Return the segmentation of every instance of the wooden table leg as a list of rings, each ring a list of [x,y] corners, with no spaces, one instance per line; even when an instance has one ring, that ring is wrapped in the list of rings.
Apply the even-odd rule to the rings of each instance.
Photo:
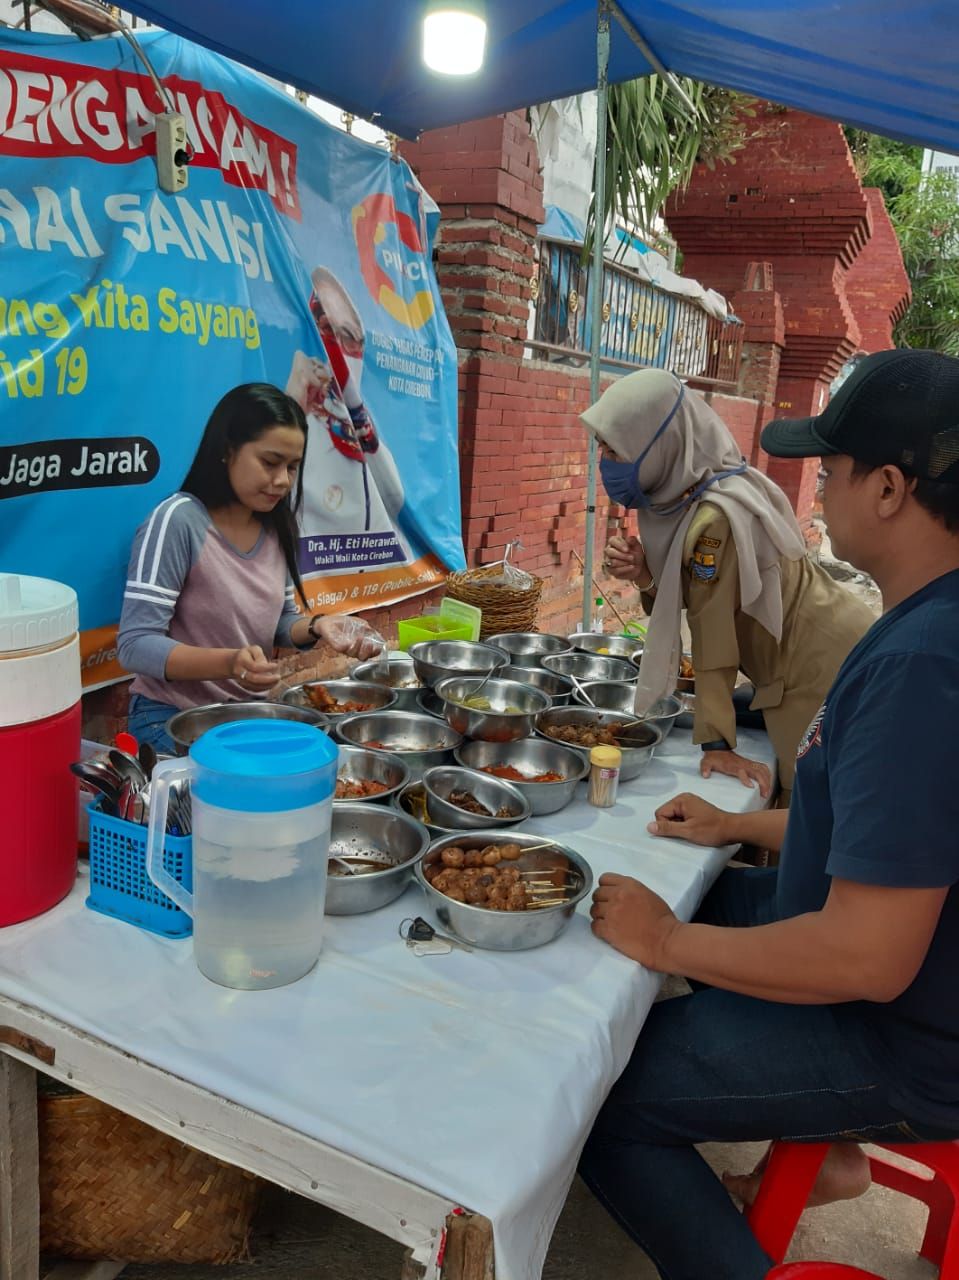
[[[494,1280],[494,1257],[492,1225],[489,1219],[479,1214],[462,1213],[450,1215],[447,1219],[447,1231],[446,1248],[441,1272],[443,1280]]]
[[[39,1171],[36,1076],[33,1068],[0,1051],[0,1280],[37,1280],[39,1273]]]

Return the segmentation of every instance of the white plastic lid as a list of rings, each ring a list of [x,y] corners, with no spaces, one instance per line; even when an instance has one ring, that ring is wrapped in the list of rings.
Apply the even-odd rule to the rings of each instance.
[[[0,573],[0,653],[42,648],[63,642],[73,636],[78,627],[78,606],[76,592],[70,587],[52,580],[23,575]]]

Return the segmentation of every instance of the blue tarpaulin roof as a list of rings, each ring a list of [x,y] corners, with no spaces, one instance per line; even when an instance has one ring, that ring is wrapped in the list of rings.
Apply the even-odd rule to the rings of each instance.
[[[486,65],[478,75],[460,80],[429,73],[419,58],[421,0],[352,0],[346,5],[320,0],[126,0],[124,6],[161,25],[410,138],[425,130],[577,93],[596,86],[595,0],[486,0],[489,30]],[[667,69],[944,151],[959,152],[959,2],[948,0],[620,0],[622,8]],[[614,19],[610,79],[620,81],[643,75],[652,68]]]

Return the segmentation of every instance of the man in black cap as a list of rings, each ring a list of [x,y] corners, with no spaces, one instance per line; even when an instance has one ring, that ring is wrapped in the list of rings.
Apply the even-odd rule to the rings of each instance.
[[[762,447],[777,457],[822,457],[824,515],[836,553],[872,575],[882,593],[884,613],[849,655],[800,744],[791,810],[731,815],[692,795],[681,795],[658,809],[649,831],[710,846],[746,841],[782,849],[778,869],[725,870],[692,924],[677,920],[664,901],[635,879],[601,876],[592,907],[594,933],[648,968],[686,976],[697,985],[693,994],[655,1005],[629,1064],[610,1094],[585,1149],[580,1171],[603,1203],[671,1280],[762,1280],[771,1265],[730,1198],[692,1144],[777,1138],[836,1142],[824,1167],[819,1202],[860,1193],[869,1183],[868,1163],[855,1142],[959,1138],[959,811],[959,790],[951,774],[959,719],[959,360],[929,351],[896,350],[865,358],[818,417],[769,423],[762,434]],[[756,1180],[727,1178],[729,1188],[749,1200]]]

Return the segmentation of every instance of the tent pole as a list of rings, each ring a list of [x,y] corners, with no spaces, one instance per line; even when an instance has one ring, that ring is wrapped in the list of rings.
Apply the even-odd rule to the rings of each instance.
[[[591,316],[590,349],[590,403],[595,403],[600,393],[600,351],[603,320],[603,278],[606,222],[605,193],[608,79],[610,45],[610,0],[597,0],[597,122],[594,193],[593,257],[589,289]],[[596,502],[597,442],[591,431],[588,436],[586,496],[586,520],[583,579],[582,629],[587,632],[591,626],[592,581],[593,577]]]

